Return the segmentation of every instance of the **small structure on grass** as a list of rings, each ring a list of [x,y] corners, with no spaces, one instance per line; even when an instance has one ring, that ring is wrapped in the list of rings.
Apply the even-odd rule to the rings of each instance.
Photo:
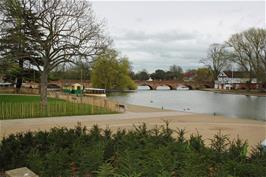
[[[84,90],[84,86],[78,83],[74,83],[76,84],[69,85],[65,85],[63,88],[64,93],[73,94],[82,94]]]

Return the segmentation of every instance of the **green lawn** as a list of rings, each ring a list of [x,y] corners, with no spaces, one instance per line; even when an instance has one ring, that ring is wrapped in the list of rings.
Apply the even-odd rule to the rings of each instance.
[[[8,95],[0,95],[0,103],[4,102],[7,103],[11,103],[9,102],[14,103],[39,103],[40,101],[40,97],[38,96],[19,95],[10,95],[6,94]],[[48,98],[48,101],[49,103],[57,101],[57,102],[60,101],[64,102],[64,100],[53,98]]]
[[[6,119],[29,118],[43,117],[60,116],[81,115],[102,114],[111,113],[111,111],[105,109],[100,107],[94,106],[87,104],[76,103],[68,102],[64,100],[52,98],[48,98],[48,104],[47,111],[42,111],[40,104],[40,96],[14,95],[0,95],[0,119],[2,120]]]

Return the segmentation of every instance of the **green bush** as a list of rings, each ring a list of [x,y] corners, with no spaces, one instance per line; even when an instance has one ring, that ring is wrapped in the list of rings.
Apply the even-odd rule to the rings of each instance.
[[[71,176],[130,177],[167,177],[171,176],[176,177],[180,176],[185,177],[261,177],[266,176],[266,153],[259,146],[253,148],[251,154],[247,155],[247,143],[240,140],[229,141],[228,137],[218,132],[212,139],[210,146],[206,146],[202,138],[199,134],[191,135],[189,139],[184,139],[185,131],[181,130],[175,131],[169,128],[168,124],[152,129],[147,129],[146,125],[135,126],[135,130],[119,130],[114,134],[108,128],[103,130],[95,125],[92,129],[88,130],[84,127],[78,126],[74,129],[60,128],[54,128],[49,131],[27,132],[23,134],[17,134],[11,135],[3,139],[0,146],[0,170],[7,170],[16,168],[26,166],[41,176],[47,177],[56,176],[66,177]],[[173,135],[177,135],[177,138],[173,138]]]

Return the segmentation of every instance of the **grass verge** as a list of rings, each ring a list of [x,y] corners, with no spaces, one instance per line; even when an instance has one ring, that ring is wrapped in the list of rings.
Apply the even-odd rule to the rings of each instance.
[[[104,108],[95,106],[87,104],[77,103],[68,102],[64,100],[52,98],[48,98],[48,102],[47,111],[42,111],[40,104],[40,96],[12,95],[0,95],[0,120],[11,119],[33,118],[42,117],[61,116],[84,115],[101,114],[114,113]]]

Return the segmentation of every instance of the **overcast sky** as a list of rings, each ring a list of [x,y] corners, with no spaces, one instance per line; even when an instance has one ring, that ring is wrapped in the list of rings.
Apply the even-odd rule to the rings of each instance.
[[[176,64],[181,66],[185,69],[196,68],[201,66],[199,60],[206,55],[207,48],[212,43],[221,43],[229,38],[233,34],[247,29],[251,27],[261,27],[265,28],[265,2],[180,2],[98,2],[92,2],[92,6],[98,19],[104,19],[107,33],[114,41],[114,47],[124,55],[128,56],[132,64],[134,71],[139,71],[146,68],[151,73],[156,69],[168,69],[170,65]]]

